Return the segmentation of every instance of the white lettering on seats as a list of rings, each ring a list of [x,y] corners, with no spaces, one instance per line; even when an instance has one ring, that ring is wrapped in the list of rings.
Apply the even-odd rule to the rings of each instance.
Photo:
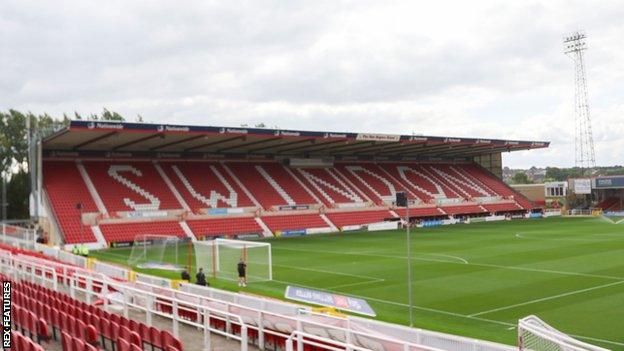
[[[433,180],[432,178],[425,174],[409,167],[405,166],[398,166],[397,169],[402,179],[404,179],[408,184],[422,192],[427,194],[432,197],[438,199],[446,198],[446,195],[440,185]],[[406,172],[413,173],[430,182],[436,189],[437,193],[431,192],[425,189],[408,179]]]
[[[256,165],[255,168],[261,175],[276,191],[288,205],[294,205],[296,204],[294,200],[287,193],[264,168],[260,165]]]
[[[321,186],[322,186],[342,195],[354,202],[363,202],[362,198],[359,197],[353,190],[348,187],[338,178],[327,169],[325,170],[338,184],[342,186],[342,189],[318,177],[303,169],[298,169],[299,171],[322,196],[329,202],[333,204],[337,202],[323,190]]]
[[[449,182],[466,194],[470,196],[467,192],[464,191],[461,187],[456,184],[453,184],[453,182],[458,183],[470,188],[484,196],[490,196],[490,194],[482,188],[478,186],[473,182],[466,178],[462,179],[459,177],[454,176],[449,173],[445,172],[444,171],[433,166],[430,166],[432,170],[444,178]]]
[[[139,204],[128,198],[124,198],[123,200],[126,205],[136,211],[152,211],[160,209],[160,201],[158,198],[120,174],[122,172],[129,172],[139,177],[142,177],[142,172],[130,165],[111,165],[108,170],[108,174],[114,179],[148,200],[150,203],[143,204]]]
[[[381,199],[390,200],[391,203],[393,197],[396,196],[396,191],[394,185],[389,181],[385,178],[361,166],[346,166],[346,169],[356,178],[376,195]],[[361,176],[356,173],[358,171],[365,173],[377,179],[387,186],[389,193],[390,194],[385,196],[381,194],[372,186],[365,181]]]
[[[233,188],[222,175],[214,165],[209,166],[210,169],[229,192],[229,198],[213,190],[210,191],[210,197],[207,198],[198,192],[182,172],[175,164],[172,168],[187,190],[193,197],[207,206],[213,208],[218,208],[218,200],[222,201],[231,207],[237,207],[237,194]]]

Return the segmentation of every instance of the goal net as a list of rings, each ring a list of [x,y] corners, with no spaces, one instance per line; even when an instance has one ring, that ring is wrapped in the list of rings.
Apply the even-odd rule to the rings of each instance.
[[[520,320],[518,326],[518,342],[520,351],[610,351],[607,349],[596,346],[577,340],[566,334],[561,332],[547,324],[542,320],[535,316],[531,315]]]
[[[210,240],[212,241],[194,241],[196,270],[201,267],[208,272],[212,273],[213,277],[221,279],[236,280],[238,276],[237,267],[238,262],[242,258],[247,265],[246,274],[248,282],[268,281],[272,279],[272,270],[271,245],[267,243],[248,241],[221,239]]]
[[[143,269],[158,269],[178,271],[185,269],[187,258],[187,251],[188,239],[175,236],[159,235],[140,235],[135,238],[130,255],[127,262],[131,266]]]

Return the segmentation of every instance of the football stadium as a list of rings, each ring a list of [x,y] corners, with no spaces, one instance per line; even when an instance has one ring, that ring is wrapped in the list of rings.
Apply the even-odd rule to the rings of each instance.
[[[0,104],[0,270],[2,318],[1,350],[32,351],[624,351],[624,67],[624,7],[619,1],[333,1],[65,1],[57,2],[7,1],[1,7]]]
[[[10,283],[15,342],[24,350],[61,345],[63,350],[142,350],[248,349],[329,351],[344,350],[467,350],[506,351],[518,349],[545,350],[624,350],[618,306],[624,292],[622,219],[620,177],[570,180],[570,192],[593,193],[594,206],[586,209],[544,209],[502,181],[502,153],[548,148],[550,142],[344,132],[221,127],[76,120],[31,144],[30,163],[34,179],[31,210],[39,213],[38,230],[16,223],[3,223],[0,250],[3,280]]]

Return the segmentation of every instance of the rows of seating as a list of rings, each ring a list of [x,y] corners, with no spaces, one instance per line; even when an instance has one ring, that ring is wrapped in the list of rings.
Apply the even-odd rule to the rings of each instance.
[[[132,211],[143,206],[149,209],[182,209],[183,205],[177,199],[170,186],[180,195],[193,211],[201,208],[246,207],[255,205],[245,193],[250,193],[266,211],[274,206],[301,204],[316,204],[320,201],[330,207],[346,203],[358,203],[370,201],[378,205],[392,199],[397,191],[407,190],[421,201],[427,203],[440,198],[470,200],[474,198],[498,196],[506,197],[518,195],[515,191],[478,166],[471,164],[385,164],[381,167],[374,163],[351,164],[337,164],[334,168],[311,169],[293,169],[289,172],[284,166],[274,162],[255,163],[241,162],[185,162],[170,163],[164,162],[156,164],[149,162],[100,162],[90,161],[83,164],[106,208],[110,211]],[[72,162],[65,162],[62,172],[58,172],[59,167],[53,167],[61,177],[65,174],[74,173],[73,181],[83,183]],[[48,183],[53,186],[58,184],[59,179],[50,179]],[[88,211],[97,210],[90,200]],[[158,167],[162,167],[162,174],[157,171]],[[51,161],[51,165],[60,161]]]
[[[200,208],[229,207],[250,207],[255,205],[234,179],[230,175],[221,163],[215,162],[167,162],[158,164],[187,204],[193,212],[197,212]]]
[[[442,211],[449,215],[462,215],[475,214],[487,212],[482,206],[476,205],[453,205],[449,206],[441,206]]]
[[[65,240],[67,243],[88,242],[96,242],[95,237],[88,226],[84,226],[81,222],[81,212],[98,212],[97,207],[74,162],[68,161],[47,161],[43,163],[43,185],[55,215],[57,222],[65,235]],[[77,208],[76,204],[81,204],[81,208]]]
[[[519,211],[523,209],[520,206],[515,203],[501,203],[483,204],[482,207],[486,209],[490,213],[505,212]]]
[[[231,236],[243,234],[258,234],[262,233],[262,229],[253,217],[239,217],[235,218],[216,218],[212,219],[190,220],[186,221],[189,227],[197,238],[224,236]]]
[[[254,197],[265,209],[269,209],[273,206],[286,205],[291,205],[275,187],[265,178],[257,167],[259,167],[266,172],[264,168],[265,164],[257,164],[237,162],[230,162],[226,164],[239,179],[245,187],[251,191]]]
[[[289,168],[277,162],[162,161],[158,162],[136,161],[44,161],[44,182],[52,207],[67,243],[97,241],[91,227],[81,225],[80,212],[99,212],[97,203],[105,207],[113,218],[118,211],[186,210],[196,214],[202,213],[207,209],[222,208],[260,207],[257,213],[272,231],[298,229],[305,225],[329,225],[317,215],[288,218],[263,215],[261,211],[277,211],[276,207],[300,205],[324,206],[332,224],[338,227],[376,222],[390,217],[386,211],[381,215],[373,215],[373,211],[334,212],[339,208],[376,206],[389,208],[397,192],[404,191],[416,204],[416,209],[409,214],[413,217],[435,217],[439,215],[459,215],[532,209],[533,204],[482,167],[475,164],[415,163],[384,163],[362,162],[339,163],[329,168]],[[99,228],[107,242],[128,241],[140,234],[159,234],[185,236],[184,227],[174,220],[169,222],[101,224]],[[245,234],[262,232],[262,227],[253,219],[223,219],[197,220],[189,218],[189,227],[196,237]],[[91,194],[82,176],[90,178],[94,188]],[[483,206],[471,205],[480,201],[488,201]],[[82,203],[82,210],[75,209],[78,202]],[[81,176],[79,169],[81,164],[85,170]],[[402,218],[403,208],[396,211]]]
[[[377,205],[382,205],[387,204],[386,199],[392,199],[395,193],[405,187],[384,172],[377,164],[370,163],[368,164],[342,164],[335,167],[337,171],[344,175],[349,181],[364,192],[367,197]]]
[[[151,162],[124,162],[120,163],[100,161],[90,161],[83,164],[101,199],[109,212],[118,211],[179,209],[183,207],[169,189],[165,181]]]
[[[350,203],[362,203],[369,200],[362,191],[348,182],[336,168],[323,168],[319,169],[297,169],[292,172],[297,174],[311,191],[328,207],[334,207],[339,204]]]
[[[49,330],[48,323],[43,318],[39,318],[38,315],[27,309],[22,307],[19,301],[15,301],[12,307],[12,311],[16,328],[20,331],[39,343],[48,341],[49,337]]]
[[[183,351],[182,342],[167,331],[148,326],[141,322],[135,321],[74,299],[67,295],[29,282],[18,282],[13,284],[14,290],[14,304],[30,312],[39,317],[36,333],[38,340],[61,339],[64,350],[87,351],[96,350],[100,346],[106,349],[123,350],[125,346],[134,345],[141,350],[146,346],[168,351]]]
[[[179,222],[175,221],[150,221],[146,222],[117,223],[101,224],[99,227],[106,239],[110,242],[114,242],[133,241],[136,236],[142,234],[164,235],[177,236],[182,238],[186,236]]]
[[[17,330],[11,330],[11,336],[12,346],[14,350],[27,351],[44,351],[44,348],[38,344],[32,341],[29,337],[25,336]]]
[[[621,210],[620,205],[620,199],[616,197],[609,197],[602,201],[597,204],[596,207],[601,209],[604,211],[617,211]]]
[[[524,209],[528,210],[533,209],[534,205],[525,197],[511,188],[511,187],[486,170],[474,164],[467,164],[462,167],[464,170],[472,175],[474,179],[478,179],[482,183],[498,195],[505,197],[512,198]]]
[[[340,228],[351,225],[360,225],[381,222],[385,219],[393,217],[391,213],[387,210],[378,210],[374,211],[365,211],[343,212],[328,213],[327,216],[334,225]]]
[[[445,216],[446,214],[437,207],[433,206],[434,207],[413,207],[409,209],[409,213],[410,217],[434,217]],[[407,215],[407,210],[404,208],[395,209],[395,213],[400,216],[398,217],[405,218]]]
[[[326,228],[330,226],[317,214],[304,214],[300,215],[290,215],[268,216],[263,217],[262,219],[267,226],[274,232],[278,231],[295,230],[304,230],[310,228]]]

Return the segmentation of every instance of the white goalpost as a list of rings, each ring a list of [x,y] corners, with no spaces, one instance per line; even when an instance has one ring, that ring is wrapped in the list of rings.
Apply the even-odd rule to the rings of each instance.
[[[185,269],[188,240],[176,236],[158,235],[140,235],[136,237],[133,243],[131,253],[128,259],[128,265],[144,269],[160,269],[178,271]]]
[[[232,280],[236,280],[238,276],[237,265],[241,258],[247,263],[246,275],[249,282],[253,282],[268,281],[272,280],[272,263],[271,244],[262,242],[222,239],[218,238],[210,241],[195,241],[194,244],[196,269],[203,268],[207,274],[211,273],[214,278]]]
[[[518,345],[520,351],[610,351],[607,349],[589,344],[578,340],[554,328],[536,316],[532,315],[519,320],[518,328]]]

